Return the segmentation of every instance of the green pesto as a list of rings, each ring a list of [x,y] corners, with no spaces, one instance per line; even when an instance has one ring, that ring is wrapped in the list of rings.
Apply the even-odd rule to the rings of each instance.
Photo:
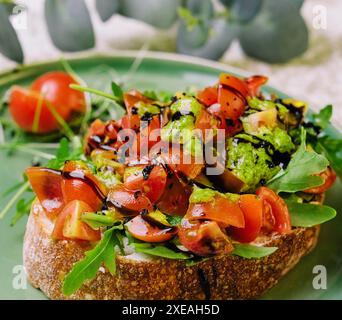
[[[195,127],[194,123],[195,121],[194,117],[191,115],[185,115],[180,118],[180,119],[172,121],[169,122],[161,131],[161,136],[162,140],[166,141],[170,141],[182,143],[192,138],[192,131]]]
[[[251,98],[252,97],[248,97],[248,105],[253,109],[257,110],[262,111],[270,109],[275,108],[276,104],[273,101],[269,100],[261,100],[255,97]]]
[[[265,127],[261,127],[263,128],[260,128],[258,134],[255,134],[255,136],[272,144],[276,150],[282,153],[289,152],[291,152],[295,147],[293,143],[291,138],[286,131],[278,127],[277,127],[272,130],[269,129]]]
[[[183,115],[187,115],[187,114],[191,113],[196,117],[200,114],[201,110],[203,107],[195,98],[191,97],[186,97],[179,99],[171,105],[171,110],[172,114],[179,112]]]
[[[138,110],[138,115],[141,116],[142,116],[147,113],[154,114],[159,114],[160,112],[160,108],[158,106],[142,103],[144,102],[139,102],[136,106]]]
[[[242,191],[254,191],[262,179],[266,181],[270,179],[279,171],[279,167],[270,168],[268,163],[272,163],[272,159],[263,148],[255,148],[252,144],[247,142],[234,143],[232,138],[228,139],[227,152],[227,168],[233,171],[236,176],[246,184]]]
[[[106,187],[110,189],[116,185],[121,183],[121,179],[120,175],[114,173],[108,170],[109,171],[100,171],[95,174],[96,178],[98,178]]]
[[[199,203],[212,202],[215,196],[219,196],[224,197],[234,202],[235,202],[239,199],[239,195],[238,194],[226,193],[221,193],[217,191],[212,189],[206,188],[203,189],[195,186],[191,195],[189,199],[189,202],[193,204]]]

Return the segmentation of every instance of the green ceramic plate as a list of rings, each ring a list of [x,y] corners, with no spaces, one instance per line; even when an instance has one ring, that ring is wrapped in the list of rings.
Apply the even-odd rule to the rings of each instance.
[[[338,215],[334,220],[323,225],[318,246],[312,253],[301,260],[299,264],[282,279],[277,286],[264,295],[262,299],[342,299],[342,215]],[[148,89],[181,90],[189,85],[206,86],[215,82],[219,73],[223,71],[244,75],[244,73],[229,66],[200,59],[169,54],[151,53],[146,55],[138,69],[130,77],[129,86],[133,88]],[[0,223],[0,299],[46,299],[43,293],[27,284],[25,290],[25,281],[16,274],[21,269],[22,261],[22,245],[26,219],[21,220],[15,227],[9,227],[12,211]],[[80,76],[87,80],[99,79],[108,67],[120,75],[126,75],[130,69],[136,55],[134,52],[123,52],[113,56],[97,56],[74,59],[69,62]],[[36,77],[50,70],[62,69],[61,63],[57,61],[28,66],[0,75],[0,97],[7,88],[14,83],[23,85],[27,85]],[[25,167],[29,165],[32,159],[25,154],[19,154],[9,157],[2,151],[0,157],[0,194],[19,179]],[[325,267],[327,271],[327,290],[314,290],[312,283],[314,276],[313,269],[317,264]],[[327,203],[339,210],[342,206],[342,187],[339,181],[327,195]],[[6,199],[0,202],[1,208],[6,203]],[[280,92],[270,88],[266,88],[267,91]]]

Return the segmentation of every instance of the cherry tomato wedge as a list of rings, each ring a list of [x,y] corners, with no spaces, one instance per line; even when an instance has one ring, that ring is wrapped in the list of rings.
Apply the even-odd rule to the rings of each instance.
[[[188,221],[187,219],[183,219],[181,226],[179,229],[178,234],[181,244],[193,253],[200,256],[208,256],[218,254],[227,254],[233,252],[233,247],[228,237],[215,221]]]
[[[167,179],[167,175],[163,167],[159,165],[158,166],[150,165],[145,166],[140,166],[130,167],[126,168],[124,178],[124,184],[127,189],[138,191],[139,190],[145,194],[149,199],[152,203],[156,203],[160,198],[164,192],[166,185]]]
[[[208,107],[218,102],[218,89],[215,87],[208,87],[198,92],[197,95],[197,99],[203,104],[207,107]]]
[[[244,97],[247,97],[249,92],[247,84],[242,80],[236,77],[229,74],[221,74],[219,78],[219,83],[224,86],[229,87],[227,88],[232,90],[230,91],[236,91]]]
[[[221,107],[220,111],[224,118],[228,119],[237,120],[244,113],[246,102],[244,98],[240,95],[239,95],[227,88],[222,85],[219,85],[218,96],[218,101]]]
[[[245,225],[244,216],[237,202],[235,202],[222,196],[215,196],[213,200],[209,202],[197,203],[190,203],[189,208],[185,216],[189,221],[194,220],[211,220],[217,222],[221,227],[226,228],[229,226],[234,226],[242,229]]]
[[[54,218],[62,209],[64,203],[61,185],[63,180],[61,174],[61,172],[46,168],[36,167],[27,168],[25,172],[27,176],[33,190],[46,213],[49,218]]]
[[[66,203],[70,202],[74,200],[80,200],[88,204],[92,209],[92,211],[96,211],[100,210],[103,204],[103,201],[107,193],[105,186],[93,175],[89,169],[84,163],[77,161],[67,161],[63,169],[63,175],[62,190],[64,199]]]
[[[234,227],[230,228],[231,236],[236,240],[240,242],[248,243],[254,241],[257,237],[260,234],[263,222],[263,212],[264,208],[263,203],[256,195],[249,194],[245,194],[240,196],[239,202],[239,206],[243,212],[245,224],[244,228],[238,228]]]
[[[274,225],[272,231],[282,234],[290,233],[291,229],[291,223],[288,208],[284,200],[272,190],[266,187],[261,187],[256,190],[256,194],[264,203],[271,211],[271,215],[274,220]]]
[[[55,223],[54,229],[52,235],[53,238],[58,240],[69,239],[75,240],[98,241],[101,239],[101,234],[100,230],[95,230],[82,221],[81,220],[81,215],[86,212],[92,212],[92,208],[87,204],[82,201],[74,200],[67,204],[59,215]]]
[[[189,156],[189,159],[183,155],[183,149],[177,145],[172,145],[171,147],[166,149],[162,149],[161,156],[167,165],[176,173],[185,175],[187,178],[192,179],[196,178],[201,172],[204,167],[204,163],[196,163],[194,156]]]
[[[252,76],[244,80],[247,85],[249,93],[249,95],[253,97],[258,96],[259,96],[260,92],[260,87],[266,83],[267,83],[268,79],[268,78],[263,76],[258,75]]]
[[[157,207],[164,213],[171,215],[178,215],[182,216],[186,213],[189,203],[189,199],[192,189],[189,185],[181,183],[176,174],[170,173],[168,178],[165,190],[158,203],[157,202]]]
[[[142,241],[154,243],[157,242],[163,242],[167,241],[171,239],[175,236],[177,232],[177,228],[172,227],[163,229],[153,225],[145,220],[143,218],[140,214],[126,223],[127,230],[133,237]]]
[[[150,200],[140,191],[133,191],[128,189],[123,185],[117,185],[109,191],[107,199],[107,203],[112,205],[128,214],[136,214],[145,210],[152,211],[153,207]]]
[[[129,115],[133,115],[135,114],[134,109],[132,110],[133,106],[134,108],[138,102],[142,102],[148,104],[153,102],[154,101],[150,99],[143,95],[140,91],[136,90],[131,90],[131,91],[124,93],[124,103],[126,107],[127,112]]]
[[[328,167],[326,170],[319,174],[317,175],[324,179],[324,181],[323,185],[305,190],[304,192],[312,194],[319,194],[323,193],[329,189],[334,183],[336,179],[336,174],[334,170],[332,168]]]

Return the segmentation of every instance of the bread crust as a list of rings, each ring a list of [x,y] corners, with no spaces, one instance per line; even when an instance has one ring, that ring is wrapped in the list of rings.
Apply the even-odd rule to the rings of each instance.
[[[191,266],[186,266],[184,261],[164,259],[137,260],[126,256],[117,256],[117,273],[114,277],[102,266],[98,272],[95,279],[88,281],[74,294],[68,297],[64,296],[61,291],[61,287],[64,276],[70,271],[74,263],[80,260],[88,249],[87,245],[65,240],[55,241],[50,238],[52,225],[43,215],[41,206],[36,201],[32,207],[27,226],[24,240],[23,257],[28,278],[32,285],[40,289],[51,299],[146,299],[249,299],[257,297],[276,284],[280,278],[296,265],[301,258],[315,247],[319,233],[319,226],[308,228],[294,228],[290,234],[270,238],[264,243],[268,246],[277,246],[278,250],[270,256],[259,259],[245,259],[232,255],[216,256]]]

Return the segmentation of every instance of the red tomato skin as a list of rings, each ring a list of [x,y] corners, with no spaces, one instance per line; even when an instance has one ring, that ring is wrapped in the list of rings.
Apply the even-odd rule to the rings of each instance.
[[[181,244],[194,254],[204,257],[213,255],[218,254],[228,254],[233,251],[233,247],[228,237],[215,221],[188,221],[187,219],[183,219],[181,226],[179,228],[178,234]]]
[[[148,222],[140,215],[138,215],[126,223],[127,230],[133,237],[142,241],[154,243],[163,242],[167,241],[171,239],[175,236],[177,232],[177,228],[168,228],[162,229],[152,225]]]
[[[123,185],[118,185],[110,190],[107,198],[107,202],[113,205],[120,210],[120,209],[124,211],[128,214],[137,214],[145,210],[152,211],[153,207],[150,200],[140,191],[133,191],[128,189]]]
[[[263,213],[264,209],[263,202],[255,195],[249,194],[245,194],[240,196],[239,205],[244,215],[245,224],[245,228],[238,228],[234,227],[230,228],[230,233],[233,239],[243,243],[248,243],[254,241],[257,237],[260,234],[263,222]]]
[[[256,194],[262,201],[267,203],[266,205],[271,209],[273,218],[275,222],[273,230],[274,231],[280,234],[288,234],[291,230],[291,223],[288,208],[284,200],[277,194],[272,190],[266,187],[261,187],[256,190]]]
[[[91,207],[94,212],[100,210],[103,204],[103,200],[107,192],[105,187],[102,184],[90,171],[85,165],[81,165],[74,161],[70,161],[65,164],[63,169],[63,173],[62,190],[64,200],[66,203],[70,202],[74,200],[78,200],[82,201],[86,203]],[[71,176],[80,177],[78,178],[74,178]]]
[[[334,170],[332,168],[328,167],[326,170],[319,174],[317,175],[324,179],[324,181],[323,185],[305,190],[304,191],[304,192],[312,194],[321,194],[325,192],[333,185],[336,180],[336,174]]]
[[[219,83],[223,86],[229,87],[227,88],[229,89],[230,87],[232,92],[236,91],[241,95],[244,97],[247,97],[249,93],[248,87],[246,83],[242,80],[236,77],[229,74],[221,74],[219,78]]]
[[[267,77],[258,75],[256,75],[245,79],[245,82],[247,85],[249,93],[249,96],[254,97],[259,96],[260,94],[260,87],[265,84],[267,83],[268,79]]]
[[[16,86],[11,89],[9,103],[9,109],[13,119],[18,124],[20,128],[28,132],[46,133],[59,129],[59,123],[49,109],[53,108],[66,122],[70,119],[73,111],[84,112],[86,108],[85,98],[83,93],[74,90],[69,87],[70,84],[76,83],[69,75],[62,72],[50,72],[36,79],[33,83],[30,89],[26,89]],[[35,116],[39,110],[36,108],[41,104],[37,129],[33,128]]]
[[[157,202],[157,206],[159,210],[170,215],[177,215],[184,216],[188,208],[189,202],[189,198],[192,191],[192,188],[187,185],[183,185],[175,174],[171,172],[171,176],[168,177],[166,185],[165,190],[158,203]]]
[[[41,76],[34,81],[31,86],[31,90],[38,92],[42,94],[46,100],[50,101],[52,105],[56,108],[62,116],[67,110],[71,110],[76,111],[83,113],[86,109],[86,105],[84,93],[70,88],[70,84],[79,84],[67,73],[58,71],[54,71],[45,74]]]
[[[167,178],[167,174],[162,166],[154,166],[150,173],[149,173],[147,178],[145,179],[142,172],[146,166],[137,166],[137,171],[133,174],[127,177],[125,177],[124,182],[125,188],[136,191],[139,190],[145,194],[148,197],[152,204],[157,202],[160,198],[164,192],[166,186]]]
[[[211,220],[217,222],[221,227],[226,228],[229,226],[234,226],[240,228],[244,228],[245,224],[244,216],[238,204],[230,200],[220,196],[216,196],[213,200],[209,202],[199,203],[194,204],[190,203],[188,210],[185,217],[190,221],[193,220]]]
[[[199,91],[197,95],[197,99],[204,105],[207,107],[208,107],[218,102],[218,89],[215,87],[208,87],[200,91]]]
[[[100,230],[95,230],[82,221],[80,220],[81,214],[87,212],[91,212],[92,208],[84,202],[77,200],[73,200],[66,205],[58,216],[52,233],[52,238],[56,240],[62,240],[66,239],[73,240],[82,240],[95,242],[101,240],[101,234]],[[72,222],[73,234],[69,236],[65,236],[65,230],[66,224],[69,224],[70,219]]]
[[[64,201],[61,186],[63,180],[60,172],[50,169],[38,167],[30,167],[32,168],[27,168],[25,172],[27,176],[32,188],[45,212],[50,219],[51,219],[58,215],[62,209],[64,205]]]
[[[39,93],[36,93],[17,86],[14,86],[11,90],[10,94],[9,103],[9,110],[12,117],[19,127],[25,131],[30,132],[34,132],[33,126],[37,107],[41,98]],[[58,129],[59,125],[54,116],[53,116],[45,102],[43,100],[41,107],[40,115],[37,128],[37,133],[45,133],[53,131]],[[66,119],[70,116],[70,111],[65,113],[61,114],[62,118]]]
[[[224,117],[224,118],[228,119],[237,120],[244,113],[246,102],[244,98],[242,96],[238,95],[225,87],[226,86],[220,85],[219,86],[218,101],[221,107],[221,112]]]

